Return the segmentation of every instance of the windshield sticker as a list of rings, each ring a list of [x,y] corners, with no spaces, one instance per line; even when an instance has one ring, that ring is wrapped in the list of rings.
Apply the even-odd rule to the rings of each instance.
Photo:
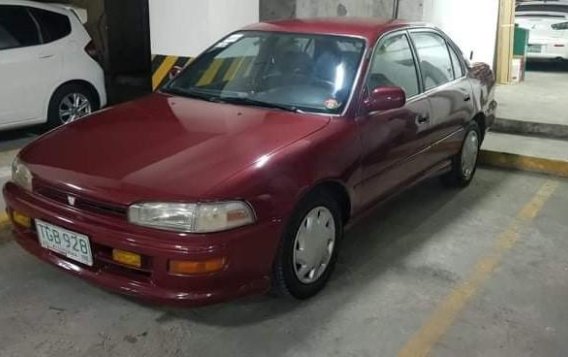
[[[215,46],[215,48],[224,48],[233,43],[236,42],[244,36],[243,34],[233,34],[222,41]]]
[[[334,110],[340,107],[340,103],[335,99],[333,98],[329,98],[331,99],[327,99],[324,103],[325,108],[329,110]]]

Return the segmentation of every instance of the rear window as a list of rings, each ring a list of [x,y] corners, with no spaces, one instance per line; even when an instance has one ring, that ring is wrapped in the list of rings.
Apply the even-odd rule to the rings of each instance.
[[[67,16],[57,13],[40,9],[32,8],[34,9],[30,9],[33,15],[40,25],[43,39],[43,43],[49,43],[58,40],[67,36],[71,33],[71,26],[69,18]]]
[[[564,5],[542,4],[535,4],[533,5],[519,5],[516,10],[518,12],[555,12],[568,13],[568,6]]]

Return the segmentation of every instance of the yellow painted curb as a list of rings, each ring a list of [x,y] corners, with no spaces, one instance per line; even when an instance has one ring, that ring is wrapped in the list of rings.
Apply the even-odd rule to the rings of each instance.
[[[563,177],[568,177],[568,161],[553,160],[508,153],[482,150],[479,157],[480,164],[511,169],[548,174]]]

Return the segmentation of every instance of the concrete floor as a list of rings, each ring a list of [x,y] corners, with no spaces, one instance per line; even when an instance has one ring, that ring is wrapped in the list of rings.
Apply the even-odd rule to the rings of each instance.
[[[501,85],[496,88],[496,99],[499,103],[498,112],[498,118],[505,119],[550,124],[568,125],[568,100],[566,100],[566,93],[568,93],[568,64],[564,66],[556,64],[548,64],[544,64],[532,65],[532,71],[527,71],[525,81],[518,84],[506,85]]]
[[[194,309],[176,309],[145,305],[101,290],[42,263],[22,251],[12,240],[9,231],[0,232],[0,356],[340,356],[403,356],[420,355],[430,349],[433,356],[564,356],[568,350],[568,227],[565,220],[568,207],[568,182],[544,176],[495,170],[480,169],[473,185],[462,191],[443,189],[436,180],[425,183],[369,214],[348,231],[335,274],[324,292],[310,301],[298,302],[266,297],[253,297],[230,303]]]

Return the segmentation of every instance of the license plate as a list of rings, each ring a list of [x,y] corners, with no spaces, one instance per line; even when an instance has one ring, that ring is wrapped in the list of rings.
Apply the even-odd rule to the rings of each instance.
[[[542,51],[543,46],[541,45],[528,45],[528,52],[533,53],[541,53]]]
[[[68,258],[86,265],[92,266],[93,264],[92,254],[89,239],[86,235],[81,234],[64,229],[42,221],[36,220],[35,222],[40,244],[44,248],[62,255]]]

